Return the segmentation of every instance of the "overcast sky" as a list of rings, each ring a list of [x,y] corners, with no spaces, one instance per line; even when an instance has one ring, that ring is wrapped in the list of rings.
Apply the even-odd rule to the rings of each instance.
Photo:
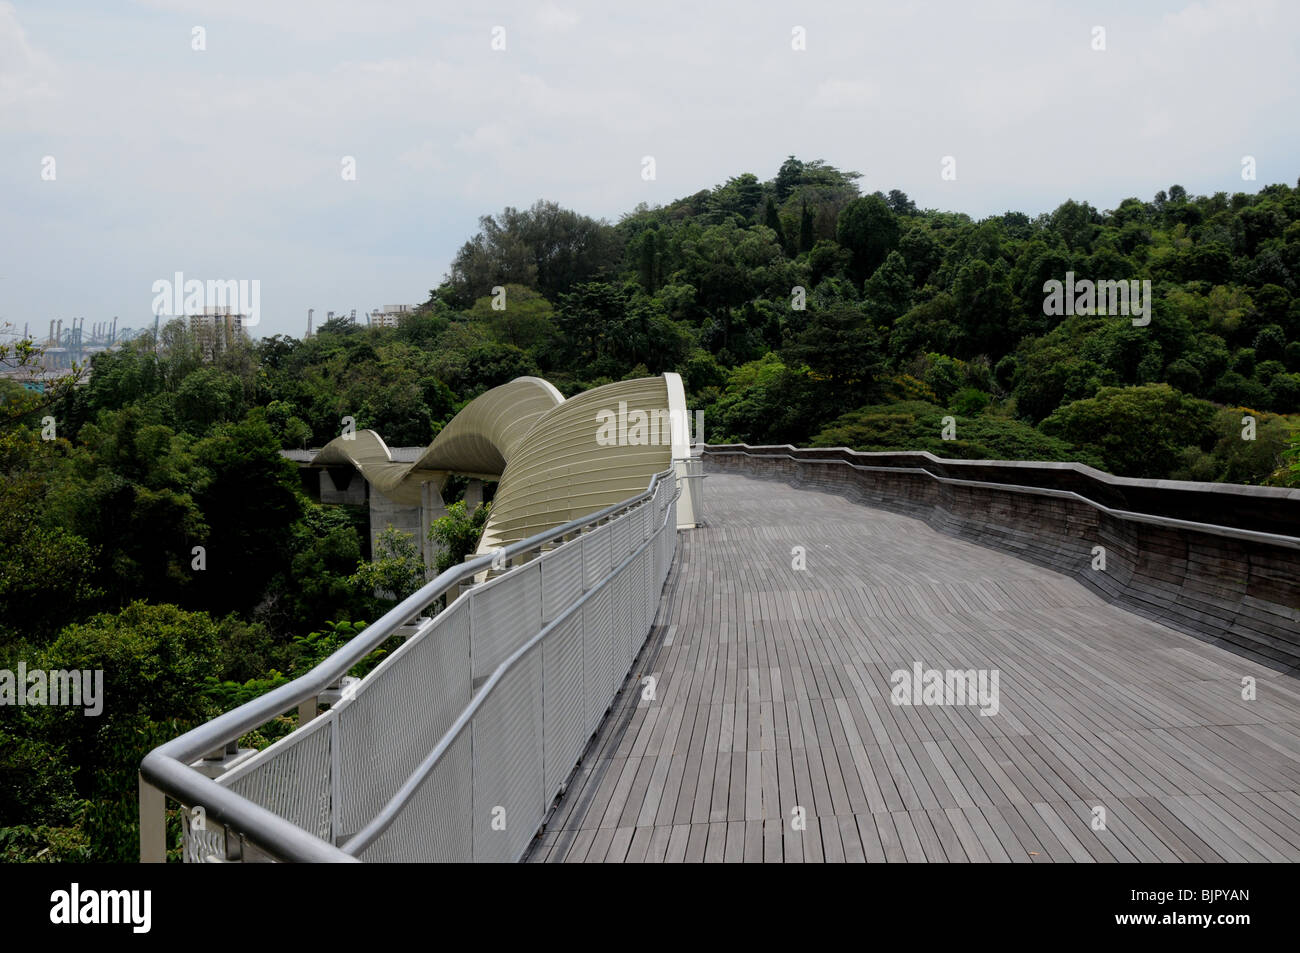
[[[304,334],[306,315],[424,301],[483,214],[545,198],[612,222],[639,202],[664,203],[748,171],[770,179],[788,153],[862,172],[863,191],[903,189],[921,206],[963,211],[977,218],[1014,209],[1037,215],[1072,197],[1106,209],[1177,183],[1194,193],[1249,191],[1300,177],[1300,4],[1294,0],[1222,2],[832,2],[446,3],[435,0],[27,0],[0,3],[0,320],[43,331],[52,317],[151,325],[152,282],[174,276],[261,281],[261,334]],[[1241,161],[1253,155],[1259,180],[1242,181]],[[642,156],[655,156],[656,180],[642,180]],[[956,181],[941,180],[941,159],[956,159]],[[343,156],[356,157],[356,181],[341,176]],[[805,28],[806,50],[791,49],[794,27]],[[194,27],[203,27],[206,50],[194,50]],[[497,26],[504,28],[505,50],[491,49]],[[41,177],[47,155],[55,158],[53,181]],[[1105,28],[1105,51],[1093,49],[1097,26]]]

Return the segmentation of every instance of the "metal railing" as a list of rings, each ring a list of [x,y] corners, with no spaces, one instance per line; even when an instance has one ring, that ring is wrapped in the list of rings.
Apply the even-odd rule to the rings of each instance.
[[[678,486],[671,469],[655,475],[646,491],[621,503],[451,568],[409,597],[310,672],[155,749],[144,758],[140,771],[141,860],[165,860],[165,798],[183,805],[186,861],[514,861],[522,856],[610,707],[652,625],[675,550]],[[233,748],[238,738],[297,707],[300,717],[297,730],[213,778],[195,768]],[[362,680],[344,680],[345,673],[391,637],[405,634],[407,640]]]
[[[702,521],[704,506],[704,482],[706,478],[702,457],[698,455],[693,455],[675,460],[678,481],[683,487],[682,494],[685,498],[691,525],[699,525]]]

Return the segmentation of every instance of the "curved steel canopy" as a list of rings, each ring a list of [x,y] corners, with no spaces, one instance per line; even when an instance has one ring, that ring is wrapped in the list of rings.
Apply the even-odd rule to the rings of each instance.
[[[398,504],[420,506],[423,484],[433,482],[439,490],[450,473],[500,481],[478,552],[524,539],[627,498],[642,490],[651,476],[689,454],[684,390],[677,373],[622,381],[592,389],[566,400],[551,383],[536,377],[520,377],[484,393],[461,409],[413,464],[396,462],[381,437],[370,429],[334,439],[312,459],[312,466],[355,466],[375,490]]]

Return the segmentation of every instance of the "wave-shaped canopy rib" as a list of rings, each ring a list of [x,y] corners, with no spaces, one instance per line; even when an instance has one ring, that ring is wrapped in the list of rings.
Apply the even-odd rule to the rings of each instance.
[[[491,512],[478,551],[482,552],[517,541],[627,499],[646,489],[652,475],[669,467],[673,454],[665,419],[671,407],[666,375],[611,383],[579,394],[548,411],[519,445],[499,483]],[[609,443],[611,416],[617,419],[622,403],[626,418],[638,410],[648,415],[659,413],[659,442],[646,446],[626,440]],[[684,422],[685,406],[677,409]],[[641,435],[633,432],[629,436],[634,440]],[[602,434],[601,423],[608,425]]]
[[[668,468],[675,456],[688,455],[684,394],[680,379],[676,373],[606,384],[566,400],[550,383],[536,377],[522,377],[490,390],[463,407],[414,463],[397,463],[379,434],[367,430],[333,440],[311,460],[317,466],[354,466],[377,491],[400,505],[421,505],[421,484],[435,480],[439,490],[449,473],[500,480],[478,552],[511,543],[630,498],[646,488],[652,475]]]
[[[500,477],[523,439],[543,415],[564,402],[564,398],[552,384],[537,377],[520,377],[490,390],[471,401],[446,425],[420,457],[412,463],[393,462],[390,450],[377,433],[368,429],[334,439],[311,460],[314,466],[354,466],[374,488],[393,501],[404,505],[420,505],[422,483],[436,481],[440,487],[449,472],[494,480]]]

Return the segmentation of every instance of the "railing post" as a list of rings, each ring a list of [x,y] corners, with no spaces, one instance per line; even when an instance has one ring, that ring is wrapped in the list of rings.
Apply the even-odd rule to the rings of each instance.
[[[318,713],[318,700],[315,696],[299,703],[298,708],[298,726],[301,727],[307,724],[316,718]]]
[[[140,775],[138,777],[139,793],[139,817],[140,863],[166,863],[166,821],[165,798],[163,791],[151,784]]]

